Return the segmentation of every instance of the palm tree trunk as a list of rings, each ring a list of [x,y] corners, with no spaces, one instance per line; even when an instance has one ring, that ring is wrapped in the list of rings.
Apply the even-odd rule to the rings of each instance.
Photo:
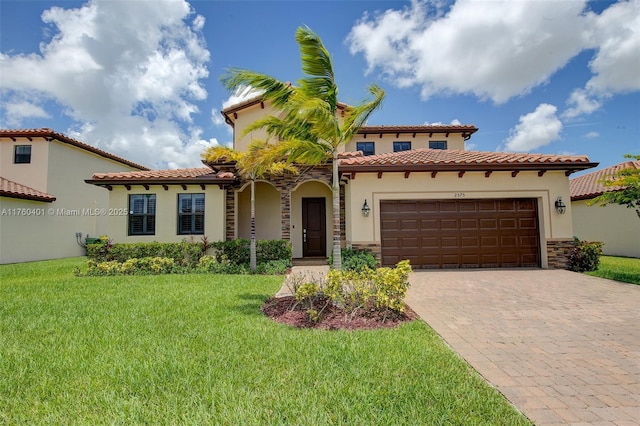
[[[339,185],[338,162],[338,153],[336,149],[332,154],[333,159],[332,164],[332,195],[333,217],[333,268],[338,271],[342,269],[341,254],[340,227],[340,192]]]
[[[251,178],[250,185],[250,214],[251,218],[250,239],[250,270],[255,271],[257,267],[256,239],[255,211],[255,180]]]

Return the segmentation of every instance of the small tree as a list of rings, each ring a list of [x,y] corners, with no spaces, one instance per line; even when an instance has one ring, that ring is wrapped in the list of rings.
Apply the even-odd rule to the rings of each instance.
[[[304,76],[294,86],[270,76],[253,71],[235,68],[229,70],[221,79],[228,89],[250,88],[262,91],[264,99],[271,102],[280,115],[266,117],[255,122],[246,128],[245,133],[257,129],[265,129],[268,135],[279,141],[277,145],[280,153],[292,163],[315,165],[331,163],[332,167],[333,245],[333,265],[336,270],[341,270],[340,219],[338,155],[340,148],[350,140],[365,123],[368,118],[381,104],[385,94],[378,85],[370,85],[368,90],[372,98],[366,100],[355,106],[345,106],[341,114],[339,110],[338,87],[334,77],[332,58],[317,34],[307,27],[299,27],[296,32]]]
[[[612,175],[602,178],[599,182],[603,184],[608,190],[594,199],[590,204],[598,204],[602,206],[609,204],[617,204],[627,206],[625,207],[634,209],[640,219],[640,168],[636,167],[628,167],[618,171]],[[625,154],[624,158],[632,158],[637,161],[640,161],[640,155]]]
[[[208,148],[202,155],[203,159],[208,162],[215,162],[224,161],[230,163],[234,163],[239,174],[250,181],[250,268],[255,273],[257,266],[256,234],[255,217],[255,180],[268,175],[280,175],[288,172],[293,174],[297,173],[297,169],[288,163],[277,158],[274,150],[274,146],[262,141],[254,140],[248,147],[247,151],[241,152],[225,146],[217,146]]]

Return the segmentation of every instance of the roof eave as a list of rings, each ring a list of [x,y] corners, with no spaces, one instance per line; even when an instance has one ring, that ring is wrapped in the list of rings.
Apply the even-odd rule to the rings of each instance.
[[[354,164],[340,165],[338,169],[342,172],[367,172],[371,173],[382,172],[435,172],[477,171],[533,171],[550,170],[563,171],[570,174],[579,171],[595,167],[600,163],[523,163],[473,164],[460,163],[450,164],[402,164],[382,165]]]
[[[34,195],[14,193],[0,190],[0,196],[10,198],[21,199],[33,201],[45,202],[50,203],[56,201],[56,197],[47,197]]]
[[[170,185],[191,184],[198,185],[205,184],[220,185],[233,184],[237,182],[237,178],[212,178],[193,177],[189,178],[173,178],[143,179],[86,179],[85,183],[99,186],[112,185]]]

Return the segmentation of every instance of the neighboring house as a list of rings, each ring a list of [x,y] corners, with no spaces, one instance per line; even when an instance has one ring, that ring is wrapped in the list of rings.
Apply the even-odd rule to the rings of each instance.
[[[606,191],[619,190],[619,188],[606,187],[599,181],[614,174],[623,169],[631,168],[640,169],[640,161],[628,161],[619,164],[571,179],[570,183],[572,212],[575,236],[583,240],[604,242],[603,253],[609,255],[623,256],[640,258],[640,219],[634,209],[615,204],[601,206],[597,204],[590,205],[594,198],[602,194]]]
[[[25,130],[0,130],[0,264],[78,256],[84,255],[84,249],[79,245],[87,236],[96,237],[107,232],[107,216],[115,212],[108,212],[109,196],[103,189],[87,185],[83,181],[96,172],[118,172],[147,170],[146,168],[48,129],[44,128]]]
[[[391,265],[407,257],[416,268],[506,267],[564,267],[573,236],[571,214],[556,213],[556,200],[569,200],[569,174],[596,166],[584,156],[560,156],[465,151],[464,144],[478,129],[472,125],[419,125],[415,126],[365,126],[345,147],[340,157],[341,207],[341,228],[344,246],[370,250],[383,265]],[[206,235],[210,240],[248,238],[250,234],[250,184],[236,176],[234,164],[219,162],[200,168],[183,170],[96,174],[86,182],[109,189],[111,208],[128,207],[134,213],[128,217],[110,217],[109,234],[115,241],[174,241]],[[257,238],[291,240],[294,258],[326,257],[331,255],[332,215],[330,164],[306,169],[298,176],[275,176],[256,183],[256,220]],[[225,121],[234,128],[234,148],[241,151],[246,149],[251,140],[265,136],[262,130],[243,135],[244,127],[266,114],[273,114],[271,107],[258,97],[222,110]]]

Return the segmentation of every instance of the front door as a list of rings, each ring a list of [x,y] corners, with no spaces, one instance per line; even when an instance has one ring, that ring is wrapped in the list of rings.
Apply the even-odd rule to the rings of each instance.
[[[325,198],[302,198],[302,215],[303,237],[303,257],[326,257],[326,217]]]

